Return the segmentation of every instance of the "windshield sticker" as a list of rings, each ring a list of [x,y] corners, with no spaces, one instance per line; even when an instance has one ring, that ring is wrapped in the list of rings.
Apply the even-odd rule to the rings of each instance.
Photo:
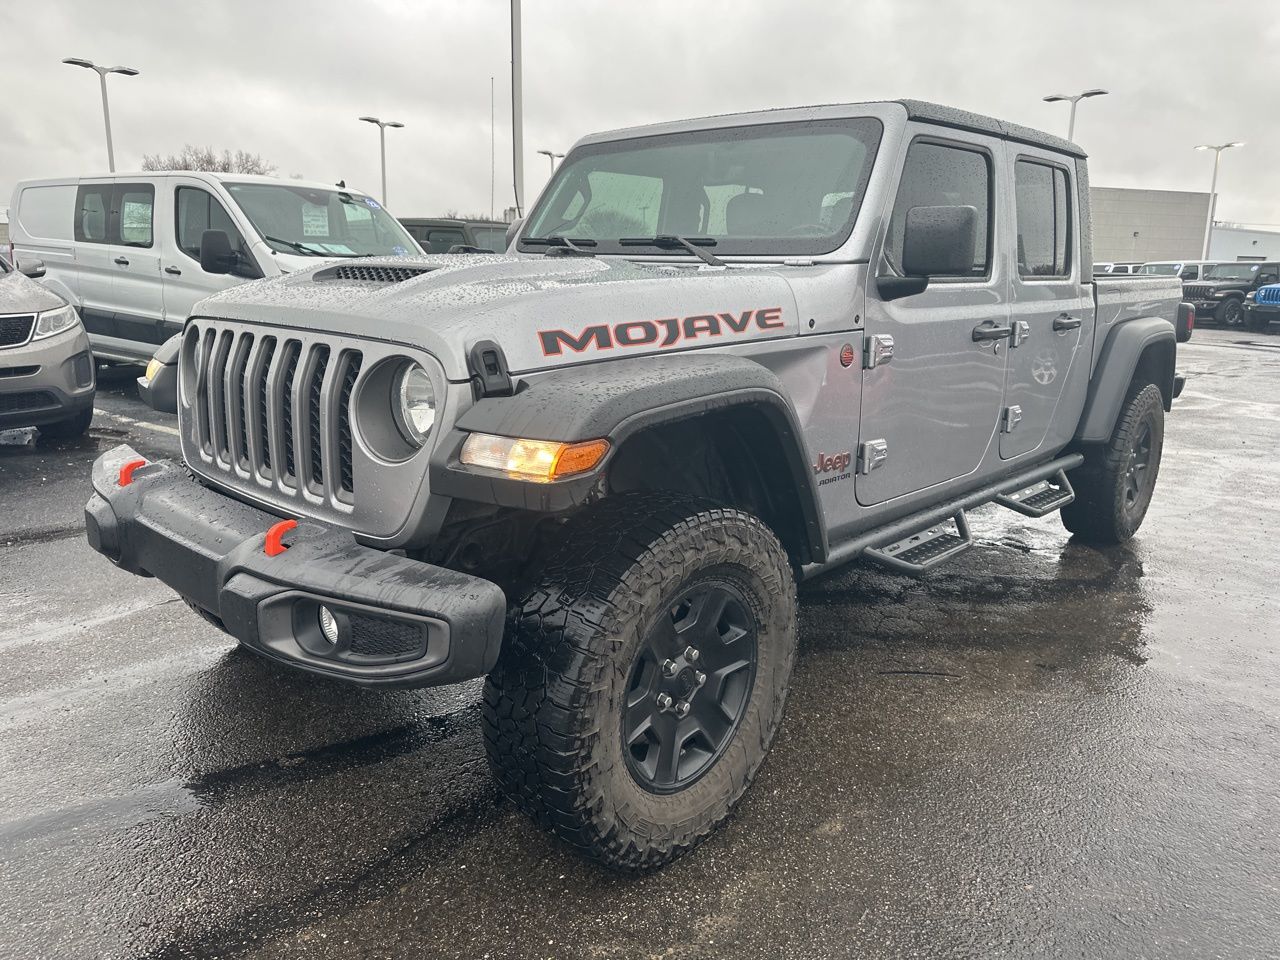
[[[314,204],[303,201],[301,208],[303,236],[309,237],[320,236],[330,236],[328,206],[319,204]]]
[[[561,328],[538,331],[543,356],[560,356],[566,347],[575,354],[590,350],[606,350],[615,347],[652,346],[669,347],[680,342],[731,334],[743,334],[753,325],[761,330],[784,329],[787,325],[780,307],[743,310],[739,315],[730,312],[648,320],[586,326],[577,336]]]
[[[397,256],[404,256],[408,254],[407,248],[402,245],[396,244],[392,249],[393,254]]]
[[[381,209],[377,201],[369,197],[365,197],[364,200],[365,204],[371,209],[376,210]]]
[[[327,252],[342,255],[355,255],[355,251],[350,247],[343,244],[326,243],[318,245]]]

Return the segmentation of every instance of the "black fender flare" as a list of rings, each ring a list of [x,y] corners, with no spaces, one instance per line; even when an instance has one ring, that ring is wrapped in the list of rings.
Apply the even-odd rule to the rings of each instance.
[[[749,406],[763,416],[784,451],[799,500],[810,555],[825,558],[827,551],[826,530],[798,419],[783,384],[771,370],[751,360],[730,354],[701,352],[573,365],[522,379],[510,397],[481,397],[458,418],[454,428],[437,446],[431,458],[431,492],[455,498],[541,512],[567,511],[604,494],[610,457],[631,436],[643,430],[733,407]],[[457,460],[463,443],[470,432],[564,442],[609,439],[612,449],[599,466],[589,473],[549,483],[528,482],[465,466]]]
[[[1148,316],[1122,322],[1114,327],[1107,337],[1092,375],[1089,389],[1075,438],[1083,443],[1104,442],[1110,439],[1122,406],[1143,355],[1152,347],[1168,343],[1169,359],[1155,381],[1164,396],[1166,410],[1170,408],[1174,390],[1176,347],[1176,330],[1168,320],[1158,316]]]

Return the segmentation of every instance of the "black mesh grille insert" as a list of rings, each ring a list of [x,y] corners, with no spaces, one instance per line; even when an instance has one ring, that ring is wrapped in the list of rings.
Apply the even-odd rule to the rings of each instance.
[[[285,476],[291,480],[297,476],[294,447],[293,400],[293,387],[302,346],[296,341],[291,341],[286,344],[286,369],[280,388],[282,394],[281,417],[282,435],[285,454]]]
[[[430,267],[417,267],[356,264],[344,264],[316,273],[314,279],[318,281],[331,280],[349,280],[378,283],[395,283],[402,282],[427,273],[436,268]]]
[[[399,622],[352,613],[349,617],[351,632],[350,654],[370,660],[395,661],[418,659],[426,653],[426,633],[419,625]]]
[[[0,317],[0,346],[10,346],[24,343],[29,339],[35,319],[34,315],[22,315],[20,316],[6,316]]]
[[[308,405],[309,427],[307,433],[309,445],[309,465],[311,482],[319,488],[324,484],[322,441],[322,390],[324,377],[329,361],[329,348],[321,347],[317,350],[315,363],[308,387]]]
[[[342,493],[350,494],[354,493],[352,436],[351,425],[351,405],[353,390],[361,368],[362,354],[347,354],[340,392],[337,434],[339,458],[339,488]]]
[[[0,413],[17,413],[38,410],[57,406],[57,400],[52,394],[43,391],[18,393],[0,394]]]
[[[271,419],[268,401],[268,377],[277,342],[273,336],[263,339],[263,355],[257,366],[257,402],[258,418],[257,427],[260,459],[265,472],[271,473],[272,464],[269,437]]]
[[[233,434],[230,452],[233,460],[244,467],[248,463],[248,411],[244,378],[245,371],[254,339],[253,334],[246,334],[237,343],[230,372],[231,386],[234,396],[233,407],[236,414],[236,423],[230,428]]]

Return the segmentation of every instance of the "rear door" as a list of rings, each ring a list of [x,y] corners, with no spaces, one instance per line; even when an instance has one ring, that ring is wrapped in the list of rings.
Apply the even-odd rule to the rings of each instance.
[[[73,228],[75,267],[82,322],[94,341],[116,337],[113,285],[116,271],[111,250],[110,231],[114,184],[113,178],[80,182],[76,191]]]
[[[113,193],[111,263],[113,268],[112,299],[116,336],[133,343],[140,353],[154,352],[149,348],[162,342],[163,293],[158,252],[156,248],[157,196],[155,182],[116,180]]]
[[[1092,345],[1094,317],[1092,298],[1082,280],[1075,251],[1079,234],[1074,169],[1050,152],[1009,144],[1007,148],[1010,181],[1014,184],[1012,209],[1009,213],[1016,252],[1010,287],[1010,314],[1013,330],[1009,343],[1005,404],[1001,419],[1000,456],[1007,460],[1038,450],[1043,444],[1053,421],[1076,423],[1088,388],[1088,350],[1081,351],[1081,344]]]
[[[176,176],[169,179],[168,193],[172,204],[173,216],[166,219],[162,228],[160,251],[163,281],[163,338],[179,332],[196,302],[213,293],[261,275],[239,226],[223,204],[202,182],[194,178]],[[200,248],[204,230],[223,230],[229,237],[232,249],[241,254],[241,265],[228,274],[209,274],[200,267]]]
[[[1000,218],[996,218],[997,179],[1003,175],[1003,147],[999,140],[975,134],[936,135],[928,125],[910,124],[911,139],[880,252],[872,261],[878,265],[877,275],[900,274],[903,224],[911,207],[966,204],[978,211],[974,269],[963,276],[934,277],[923,293],[887,302],[878,299],[873,282],[866,301],[866,338],[892,337],[893,360],[863,370],[858,474],[854,483],[858,503],[875,504],[975,472],[990,447],[1000,412],[1005,380],[1006,341],[1002,338],[974,340],[975,328],[1008,331],[1008,262],[997,255]]]

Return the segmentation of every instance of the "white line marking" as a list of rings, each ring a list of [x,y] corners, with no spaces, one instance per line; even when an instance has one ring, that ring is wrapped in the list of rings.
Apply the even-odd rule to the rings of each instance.
[[[179,430],[169,426],[142,421],[98,408],[94,408],[95,415],[128,425],[176,436],[180,436]]]

